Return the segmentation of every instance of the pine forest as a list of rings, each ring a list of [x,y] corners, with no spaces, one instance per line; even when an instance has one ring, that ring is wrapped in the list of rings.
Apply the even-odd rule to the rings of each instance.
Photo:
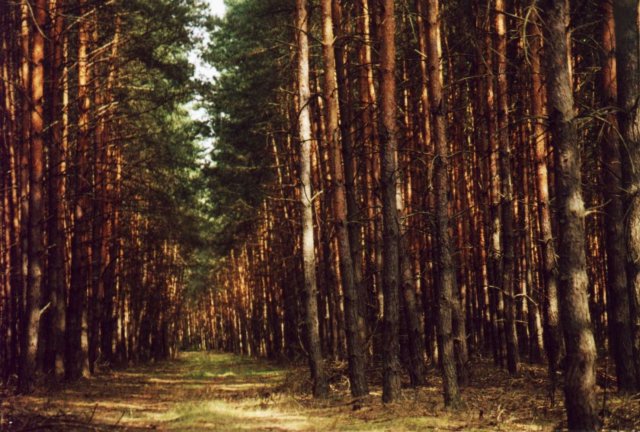
[[[259,431],[553,431],[640,430],[640,0],[0,0],[0,431],[254,430]]]

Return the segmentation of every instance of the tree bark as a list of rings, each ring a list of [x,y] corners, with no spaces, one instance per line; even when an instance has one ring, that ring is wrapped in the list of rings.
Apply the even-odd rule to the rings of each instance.
[[[89,261],[89,213],[91,206],[90,198],[91,188],[91,176],[88,158],[89,148],[89,111],[90,107],[88,55],[89,29],[86,4],[86,0],[80,0],[79,9],[81,15],[78,28],[78,96],[79,104],[77,145],[75,161],[74,220],[71,245],[71,283],[67,313],[65,375],[68,380],[75,380],[81,377],[89,377],[89,371],[87,321],[88,273]]]
[[[504,0],[496,0],[495,11],[497,83],[499,158],[502,200],[500,205],[502,225],[501,237],[502,247],[502,273],[501,288],[504,301],[505,332],[507,353],[507,367],[510,374],[515,376],[518,372],[519,355],[515,319],[515,300],[514,285],[515,265],[514,248],[513,182],[511,172],[511,150],[509,140],[509,115],[507,65],[506,9]]]
[[[364,338],[360,329],[364,327],[359,311],[363,308],[359,305],[364,299],[360,298],[355,281],[348,227],[347,204],[346,200],[345,179],[342,156],[342,145],[340,140],[338,92],[336,70],[332,8],[331,0],[322,0],[322,43],[324,64],[325,68],[323,93],[326,111],[326,135],[329,146],[330,167],[333,184],[333,194],[334,220],[338,244],[340,272],[344,296],[344,302],[351,391],[354,396],[361,396],[368,393],[365,371]]]
[[[381,179],[382,212],[383,220],[383,254],[382,285],[384,297],[383,328],[383,402],[392,402],[397,400],[400,394],[400,377],[399,310],[399,286],[400,280],[399,257],[399,222],[396,204],[397,184],[397,139],[395,60],[395,9],[394,0],[384,0],[381,23],[380,72],[381,76],[380,89],[381,113],[380,136],[380,146],[382,170]]]
[[[449,235],[449,217],[448,213],[449,201],[449,153],[447,141],[445,98],[443,92],[443,75],[439,4],[439,0],[429,0],[427,6],[427,53],[429,84],[429,104],[431,108],[433,139],[435,146],[435,156],[433,176],[435,196],[435,224],[437,281],[436,286],[438,301],[438,331],[441,347],[440,362],[443,373],[444,399],[446,406],[456,407],[460,400],[456,367],[452,323],[453,302],[459,301],[454,296],[456,280],[451,241]]]
[[[629,392],[635,390],[638,382],[634,365],[630,305],[626,269],[627,252],[624,235],[624,216],[620,142],[617,129],[617,120],[613,109],[617,102],[617,92],[615,50],[615,27],[613,13],[613,0],[601,0],[600,9],[602,13],[601,42],[602,68],[600,74],[600,90],[601,106],[611,112],[607,115],[602,137],[601,150],[603,165],[603,196],[605,203],[604,225],[607,263],[607,308],[610,353],[615,363],[618,389],[623,392]]]
[[[62,88],[61,84],[63,72],[64,50],[63,40],[64,20],[62,0],[55,0],[52,4],[51,15],[53,19],[51,42],[53,57],[50,76],[51,81],[50,90],[50,118],[52,122],[51,129],[49,155],[49,218],[48,227],[49,245],[48,249],[49,295],[50,308],[47,313],[49,317],[49,339],[47,343],[49,353],[46,357],[52,363],[47,366],[58,379],[64,375],[64,342],[66,301],[65,250],[65,230],[66,208],[65,204],[66,190],[66,160],[67,150],[64,145],[63,134],[64,133],[61,112],[64,108],[62,104]]]
[[[585,245],[585,207],[582,195],[581,157],[577,132],[569,54],[569,5],[567,0],[545,0],[543,9],[545,13],[545,32],[548,79],[548,106],[555,153],[555,171],[559,225],[559,278],[560,306],[566,350],[564,391],[569,430],[597,430],[599,425],[595,404],[595,375],[596,350],[589,309]]]
[[[623,142],[622,165],[623,186],[626,193],[624,198],[626,219],[625,236],[627,251],[627,274],[632,322],[633,349],[638,389],[640,389],[640,40],[639,5],[637,0],[615,0],[614,5],[618,86],[619,126]]]
[[[296,18],[298,62],[297,76],[298,80],[298,92],[300,105],[299,122],[300,156],[300,180],[302,207],[302,250],[304,277],[305,327],[307,338],[308,359],[313,383],[313,393],[315,397],[326,397],[328,390],[322,360],[319,332],[317,300],[317,289],[315,269],[315,254],[313,220],[313,201],[311,185],[311,142],[312,138],[309,108],[310,93],[309,80],[309,50],[307,33],[308,29],[308,16],[306,0],[296,0]]]
[[[33,7],[36,28],[32,30],[30,97],[31,101],[30,124],[31,128],[29,157],[30,161],[29,192],[28,247],[28,277],[22,348],[19,378],[19,391],[26,394],[32,390],[37,368],[36,359],[38,348],[39,325],[41,314],[40,304],[43,285],[44,261],[44,238],[43,233],[45,225],[44,196],[44,186],[43,182],[45,161],[44,152],[44,54],[45,39],[42,31],[46,23],[47,9],[46,0],[38,0]]]
[[[543,42],[540,20],[536,13],[530,25],[532,34],[531,53],[531,72],[532,86],[531,109],[534,120],[533,128],[535,143],[535,157],[538,206],[538,215],[540,227],[540,246],[542,253],[542,272],[544,280],[545,295],[544,308],[545,319],[544,338],[551,389],[552,401],[554,397],[556,384],[556,373],[558,368],[561,343],[561,334],[558,301],[558,272],[555,245],[551,217],[551,208],[549,188],[547,134],[544,122],[546,111],[544,104],[544,90],[541,61]]]

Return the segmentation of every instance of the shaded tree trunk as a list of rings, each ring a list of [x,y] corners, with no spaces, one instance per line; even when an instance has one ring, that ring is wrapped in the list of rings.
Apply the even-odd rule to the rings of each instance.
[[[336,233],[338,244],[340,273],[344,295],[344,306],[351,391],[354,396],[362,396],[368,392],[365,370],[364,336],[361,329],[365,327],[359,312],[363,308],[359,305],[364,299],[360,298],[356,285],[349,236],[344,168],[342,158],[342,145],[340,140],[338,92],[336,70],[332,8],[331,0],[322,0],[322,40],[323,56],[325,69],[323,90],[326,112],[326,135],[329,146],[330,169],[333,183],[333,205]]]
[[[567,0],[544,0],[546,53],[548,73],[548,104],[555,154],[555,171],[559,225],[559,278],[560,306],[566,350],[564,391],[569,430],[595,430],[599,427],[595,404],[595,372],[596,350],[589,309],[585,245],[585,207],[582,195],[581,157],[577,132],[569,54],[569,5]]]
[[[87,13],[86,0],[80,0],[80,13],[82,17],[79,22],[78,33],[78,96],[79,104],[77,145],[75,160],[74,221],[71,246],[71,284],[67,312],[65,376],[69,380],[75,380],[81,377],[89,376],[89,371],[87,321],[87,314],[89,242],[89,214],[91,206],[90,198],[91,188],[91,176],[88,158],[89,150],[89,112],[90,106],[88,54],[89,32],[88,17],[82,15]]]
[[[509,115],[507,65],[506,9],[504,0],[496,0],[495,22],[496,34],[496,55],[497,77],[499,158],[502,200],[500,206],[502,225],[501,237],[502,247],[502,273],[501,288],[504,301],[505,332],[508,370],[511,375],[516,375],[518,371],[519,355],[515,320],[515,298],[514,287],[515,279],[514,235],[513,182],[511,172],[511,150],[509,140]]]
[[[636,0],[615,0],[614,7],[618,87],[619,125],[623,142],[622,165],[623,186],[626,193],[624,198],[626,219],[625,236],[627,251],[627,273],[632,322],[633,349],[638,389],[640,385],[640,71],[639,10],[640,6]]]
[[[535,155],[537,195],[538,201],[538,215],[540,227],[540,244],[542,259],[542,274],[545,289],[544,302],[545,325],[544,331],[545,350],[547,356],[552,402],[555,394],[556,380],[556,374],[558,367],[561,343],[561,334],[558,301],[558,274],[556,254],[551,216],[551,208],[549,188],[547,134],[544,122],[546,111],[544,104],[544,90],[541,61],[543,38],[540,26],[540,18],[535,14],[530,25],[533,38],[531,44],[531,64],[532,86],[531,109],[534,122],[533,128],[535,143]]]
[[[602,57],[602,67],[600,75],[600,89],[601,103],[605,109],[611,110],[606,119],[601,145],[603,164],[603,197],[605,201],[604,229],[605,233],[607,264],[607,309],[609,336],[609,349],[616,366],[618,389],[623,392],[636,390],[637,379],[633,357],[633,351],[629,296],[625,263],[627,258],[627,252],[624,235],[624,216],[620,142],[618,134],[616,117],[612,110],[617,100],[616,66],[615,57],[615,30],[613,16],[613,0],[601,0],[600,7],[603,16],[601,33]]]
[[[394,0],[384,0],[380,35],[381,39],[380,66],[381,79],[380,86],[381,120],[380,128],[381,176],[381,187],[383,226],[383,253],[382,286],[384,297],[383,330],[383,402],[392,402],[398,399],[400,392],[400,376],[399,311],[400,307],[399,288],[400,279],[399,256],[399,221],[396,203],[397,185],[397,145],[398,135],[397,130],[396,103],[395,60],[396,51],[395,42],[395,9]]]
[[[64,46],[63,42],[64,20],[62,1],[56,0],[53,4],[51,12],[53,19],[51,42],[53,57],[50,78],[50,118],[53,123],[51,127],[49,154],[49,217],[48,228],[49,244],[48,248],[49,296],[50,308],[47,312],[49,318],[49,324],[47,345],[49,348],[46,357],[50,363],[46,366],[58,379],[64,375],[64,344],[66,297],[65,247],[66,241],[65,230],[66,208],[65,204],[66,192],[66,161],[67,151],[63,137],[66,132],[63,128],[63,123],[61,113],[63,107],[62,100],[63,95],[62,84],[64,57]]]
[[[448,213],[449,199],[449,153],[447,141],[445,98],[443,92],[443,75],[439,4],[439,0],[429,0],[427,6],[427,51],[429,83],[429,99],[435,148],[433,179],[435,196],[435,228],[437,281],[436,285],[438,300],[438,332],[441,347],[440,362],[443,373],[444,399],[445,405],[454,407],[459,404],[460,397],[454,350],[452,312],[454,302],[460,301],[454,297],[456,280],[451,241],[449,235],[449,217]]]

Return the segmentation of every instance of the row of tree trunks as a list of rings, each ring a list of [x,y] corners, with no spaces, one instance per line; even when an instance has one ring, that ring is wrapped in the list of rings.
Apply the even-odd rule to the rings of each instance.
[[[594,389],[595,346],[608,343],[618,371],[620,390],[637,388],[634,352],[636,308],[632,245],[634,204],[632,158],[633,128],[622,134],[634,104],[616,116],[617,98],[623,106],[621,79],[636,80],[615,72],[613,34],[628,31],[606,6],[602,23],[593,13],[569,26],[565,1],[547,1],[533,5],[496,0],[472,2],[472,17],[461,17],[455,8],[421,0],[398,10],[389,2],[376,5],[364,0],[353,3],[325,0],[306,30],[323,42],[309,48],[309,98],[282,96],[284,116],[304,145],[300,116],[308,107],[310,154],[303,156],[289,138],[280,136],[271,143],[278,171],[273,197],[262,202],[256,227],[247,241],[238,243],[233,253],[243,259],[243,275],[232,274],[237,266],[228,260],[212,294],[215,310],[225,310],[220,328],[233,329],[232,342],[219,331],[208,339],[267,356],[275,336],[285,348],[300,345],[295,331],[279,335],[251,316],[280,295],[295,313],[269,312],[273,318],[294,321],[309,312],[288,297],[304,284],[294,274],[317,279],[318,345],[313,357],[348,360],[352,394],[364,395],[368,367],[382,368],[384,401],[398,400],[398,378],[405,369],[414,385],[421,382],[414,366],[428,361],[442,365],[445,402],[455,407],[467,377],[468,362],[487,355],[516,377],[523,362],[548,362],[550,393],[553,399],[559,372],[565,372],[565,398],[572,398],[570,423],[595,428],[589,393]],[[596,100],[605,109],[609,125],[596,141],[596,125],[575,121],[581,108]],[[573,38],[597,35],[608,54],[603,58],[581,45],[568,43]],[[300,255],[305,248],[304,262],[292,262],[285,276],[275,271],[282,256]],[[310,208],[303,230],[288,221],[298,212],[292,201]],[[634,63],[617,49],[616,60],[633,72]],[[278,280],[278,294],[270,297],[262,271],[272,283]],[[259,239],[262,253],[241,253]],[[584,210],[604,205],[606,218]],[[622,1],[626,17],[638,11]],[[595,69],[603,76],[599,89],[594,85]],[[297,177],[299,164],[305,163],[305,178]],[[283,235],[290,243],[285,248],[277,239]],[[298,180],[304,187],[291,192]],[[613,334],[625,336],[614,342]]]
[[[22,1],[0,5],[0,72],[2,76],[0,88],[0,220],[1,230],[0,262],[3,268],[0,289],[0,377],[22,393],[29,393],[41,384],[86,376],[106,364],[114,365],[171,355],[177,342],[177,328],[171,329],[175,305],[169,303],[181,296],[184,282],[177,279],[179,256],[171,240],[159,235],[153,242],[147,242],[155,225],[137,223],[142,211],[123,205],[136,186],[131,182],[123,186],[134,171],[150,178],[144,168],[124,164],[124,155],[133,139],[123,137],[137,127],[133,118],[125,121],[119,109],[124,99],[122,88],[129,88],[121,68],[136,60],[123,58],[120,51],[120,21],[127,14],[117,6],[95,2],[54,0]],[[140,293],[152,295],[162,305],[132,301]],[[145,271],[164,274],[167,280],[144,278]],[[140,258],[138,269],[129,267],[133,256]],[[147,243],[143,251],[139,246],[143,237]]]

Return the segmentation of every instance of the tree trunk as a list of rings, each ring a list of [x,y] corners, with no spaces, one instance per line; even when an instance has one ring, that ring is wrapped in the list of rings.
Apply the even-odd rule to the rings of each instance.
[[[613,13],[613,0],[601,0],[600,7],[603,16],[601,38],[602,54],[602,67],[600,75],[600,97],[603,108],[609,110],[604,130],[601,146],[603,165],[603,196],[605,203],[604,225],[607,263],[607,308],[610,353],[615,362],[618,388],[622,392],[633,392],[638,384],[634,362],[630,308],[626,269],[627,252],[624,235],[624,216],[620,142],[618,134],[616,116],[613,111],[617,101],[616,64],[615,59],[615,29]]]
[[[79,105],[75,176],[74,220],[71,249],[71,283],[67,313],[67,353],[65,361],[65,374],[67,379],[74,380],[89,375],[87,320],[88,273],[89,259],[88,249],[89,243],[89,220],[91,184],[90,171],[88,158],[89,148],[89,111],[90,107],[89,82],[88,51],[89,33],[86,0],[80,0],[80,12],[81,16],[78,29],[78,93]]]
[[[535,143],[535,153],[536,175],[538,206],[538,215],[540,227],[540,245],[542,253],[542,270],[545,292],[543,309],[545,316],[544,341],[548,364],[552,402],[555,394],[556,380],[556,373],[558,368],[561,342],[560,320],[558,306],[558,274],[556,254],[551,216],[551,210],[547,159],[548,155],[546,128],[544,122],[546,111],[544,104],[544,87],[542,77],[541,57],[543,41],[540,25],[540,19],[536,14],[530,23],[532,37],[531,51],[531,64],[532,86],[531,109],[534,120],[533,128]]]
[[[626,192],[624,199],[626,220],[625,235],[627,250],[627,274],[632,320],[633,351],[637,381],[637,389],[640,389],[640,193],[640,71],[639,10],[640,6],[636,0],[615,0],[614,7],[616,42],[616,53],[618,80],[618,89],[619,123],[621,135],[623,141],[622,166],[623,185]]]
[[[38,336],[41,313],[40,307],[43,284],[44,262],[44,238],[43,233],[45,225],[44,196],[44,188],[43,181],[45,161],[44,154],[44,50],[45,40],[42,31],[46,23],[47,10],[46,5],[46,0],[38,0],[33,7],[36,29],[32,30],[30,95],[32,106],[30,114],[31,131],[29,193],[28,278],[22,349],[18,388],[21,393],[31,392],[36,372],[36,359],[38,348]]]
[[[431,108],[431,114],[435,155],[433,176],[435,195],[435,223],[437,280],[436,285],[438,300],[438,331],[441,347],[440,362],[443,373],[443,380],[445,405],[453,407],[459,404],[460,399],[455,361],[452,319],[453,302],[460,301],[454,297],[456,280],[456,276],[449,235],[449,217],[448,213],[449,201],[449,153],[447,140],[445,99],[443,93],[443,75],[439,4],[439,0],[429,0],[427,7],[427,51],[429,82],[429,104]]]
[[[31,90],[30,86],[31,74],[30,59],[31,55],[30,48],[30,26],[29,5],[26,0],[22,0],[20,4],[20,43],[21,47],[20,66],[20,92],[22,96],[21,117],[21,145],[19,153],[19,168],[20,172],[19,179],[19,200],[20,204],[19,223],[20,282],[17,286],[16,295],[18,316],[17,317],[18,322],[16,335],[19,339],[20,351],[20,360],[18,366],[19,381],[23,380],[23,383],[18,382],[18,388],[24,386],[24,391],[29,391],[32,384],[30,372],[25,370],[21,373],[21,369],[29,367],[23,360],[29,343],[26,333],[25,300],[28,288],[28,239],[29,228],[28,224],[29,218],[30,155],[31,139],[30,118],[31,106],[30,102]]]
[[[546,0],[544,4],[545,20],[545,32],[549,95],[548,104],[555,154],[557,205],[559,220],[559,257],[560,307],[567,354],[565,360],[565,401],[569,430],[595,430],[599,427],[595,404],[595,372],[596,350],[589,309],[585,245],[585,209],[582,193],[581,158],[578,140],[569,57],[569,6],[567,0]]]
[[[383,330],[383,402],[392,402],[398,399],[400,392],[400,366],[399,355],[400,351],[399,336],[399,286],[400,280],[399,257],[399,222],[396,204],[397,184],[397,139],[395,60],[395,9],[394,0],[384,0],[381,21],[380,71],[381,75],[380,90],[381,112],[380,139],[381,162],[382,166],[381,187],[383,226],[383,254],[382,285],[384,297]]]
[[[513,182],[511,172],[511,150],[509,140],[509,117],[507,65],[506,9],[504,0],[496,0],[495,22],[496,34],[496,60],[497,72],[498,122],[499,158],[501,186],[502,254],[502,273],[501,288],[504,301],[505,332],[507,353],[507,369],[512,376],[518,373],[519,354],[515,320],[515,305],[514,282],[515,264],[514,247]]]
[[[309,81],[309,52],[307,30],[308,32],[308,16],[306,0],[296,0],[296,21],[298,49],[298,89],[300,106],[299,123],[300,155],[300,174],[302,209],[302,250],[304,277],[305,320],[306,325],[308,357],[313,385],[313,393],[315,397],[325,397],[328,390],[322,360],[319,332],[317,300],[317,289],[315,269],[315,256],[313,218],[313,204],[311,184],[311,129],[309,109],[310,92]]]
[[[360,298],[355,282],[351,248],[349,239],[345,179],[342,158],[342,147],[340,139],[338,92],[336,72],[336,64],[331,0],[322,0],[322,45],[325,70],[323,91],[326,111],[326,135],[328,142],[331,173],[333,184],[333,202],[336,233],[339,251],[340,272],[344,294],[344,304],[347,339],[347,349],[349,353],[349,370],[351,391],[354,396],[361,396],[368,393],[365,371],[364,336],[361,330],[365,327],[359,312],[361,308],[360,303],[365,299]]]
[[[64,59],[63,42],[64,18],[61,0],[57,0],[52,3],[51,14],[53,21],[51,40],[53,59],[51,67],[50,104],[50,119],[53,123],[51,129],[49,155],[49,216],[48,227],[49,245],[48,249],[49,295],[50,308],[47,312],[49,325],[47,345],[48,351],[47,359],[50,363],[46,366],[58,379],[64,375],[64,344],[66,295],[65,258],[65,230],[66,208],[65,204],[66,190],[66,160],[67,150],[64,145],[63,135],[64,131],[61,115],[62,105],[62,82]]]

